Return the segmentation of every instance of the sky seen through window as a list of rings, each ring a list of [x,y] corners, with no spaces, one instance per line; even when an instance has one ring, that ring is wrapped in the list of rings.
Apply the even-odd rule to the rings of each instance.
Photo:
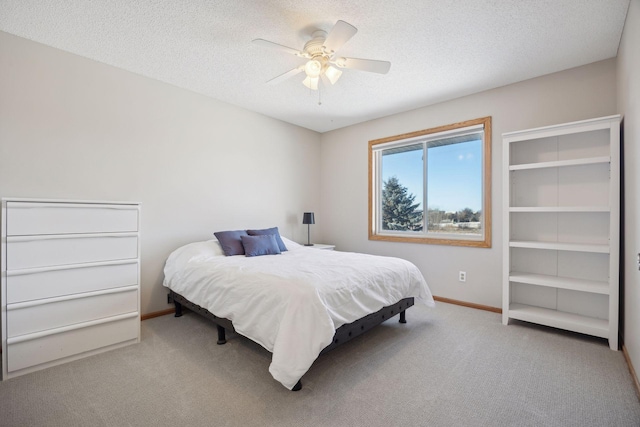
[[[482,210],[482,140],[476,140],[433,147],[428,148],[427,180],[428,184],[428,205],[430,209],[436,209],[448,212],[455,212],[470,207],[474,212]],[[423,209],[423,176],[422,149],[382,156],[382,180],[386,181],[392,176],[396,176],[401,184],[407,188],[409,193],[416,196],[415,203],[419,203],[419,209]]]

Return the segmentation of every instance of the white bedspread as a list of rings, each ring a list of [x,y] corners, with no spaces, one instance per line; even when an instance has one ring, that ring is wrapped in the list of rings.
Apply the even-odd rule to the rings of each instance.
[[[336,328],[356,320],[407,297],[415,297],[418,302],[433,305],[433,298],[422,275],[416,266],[404,259],[306,248],[287,240],[288,251],[278,255],[252,257],[238,256],[220,256],[219,242],[212,240],[189,244],[173,252],[166,262],[164,286],[217,315],[231,320],[237,332],[260,344],[273,354],[269,372],[277,380],[290,390],[307,371],[324,347],[330,344]]]

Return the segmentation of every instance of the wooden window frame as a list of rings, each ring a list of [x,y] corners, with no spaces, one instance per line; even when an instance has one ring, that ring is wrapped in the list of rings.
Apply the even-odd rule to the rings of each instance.
[[[480,118],[437,127],[368,141],[369,171],[368,186],[369,191],[368,204],[369,240],[397,242],[402,242],[459,246],[486,248],[491,248],[492,224],[491,206],[492,202],[491,192],[491,149],[492,145],[491,116]],[[483,147],[483,200],[482,204],[483,228],[484,235],[482,239],[451,238],[449,234],[442,238],[411,235],[412,236],[403,236],[383,234],[378,234],[377,226],[377,206],[378,200],[377,188],[374,182],[377,175],[375,162],[374,147],[381,144],[404,140],[410,140],[424,136],[469,127],[483,125],[484,136]],[[424,211],[428,211],[425,206]]]

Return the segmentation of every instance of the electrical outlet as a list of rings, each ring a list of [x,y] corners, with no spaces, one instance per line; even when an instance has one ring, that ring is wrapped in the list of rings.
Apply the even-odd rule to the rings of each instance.
[[[459,281],[462,282],[466,282],[466,272],[462,271],[459,271]]]

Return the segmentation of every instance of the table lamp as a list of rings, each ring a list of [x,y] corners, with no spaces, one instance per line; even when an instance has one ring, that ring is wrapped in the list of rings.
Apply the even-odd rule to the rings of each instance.
[[[312,246],[314,245],[310,243],[310,226],[311,224],[315,224],[314,213],[312,212],[305,212],[303,215],[303,219],[302,223],[308,225],[308,243],[304,245],[307,246]]]

